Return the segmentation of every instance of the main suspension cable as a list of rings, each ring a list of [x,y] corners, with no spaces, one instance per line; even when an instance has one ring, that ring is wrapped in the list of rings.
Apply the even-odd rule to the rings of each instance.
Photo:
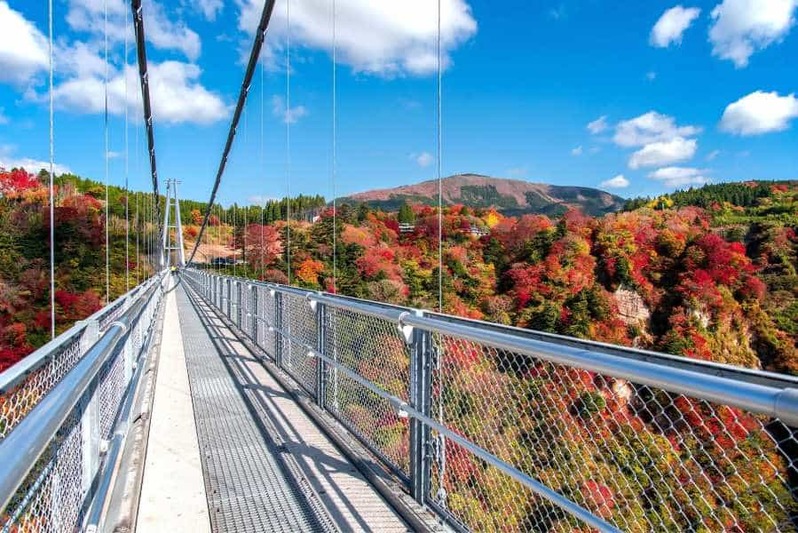
[[[191,264],[197,251],[208,222],[228,159],[244,105],[248,95],[253,75],[259,59],[268,26],[276,0],[266,0],[258,27],[247,67],[226,142],[213,187],[196,243],[187,263]]]
[[[141,87],[145,122],[151,171],[154,208],[154,219],[160,235],[160,197],[156,158],[152,111],[149,88],[148,65],[146,51],[146,43],[143,17],[142,0],[131,0],[131,5],[133,16],[137,50],[140,83]]]

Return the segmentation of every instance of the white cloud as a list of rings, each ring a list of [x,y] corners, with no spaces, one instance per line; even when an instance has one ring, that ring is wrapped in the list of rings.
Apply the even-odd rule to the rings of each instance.
[[[688,160],[693,158],[697,149],[697,141],[694,139],[686,139],[679,136],[667,141],[660,141],[647,144],[637,151],[632,154],[629,161],[629,168],[636,169],[643,167],[649,167],[667,165]]]
[[[595,135],[604,132],[608,127],[607,116],[605,115],[587,124],[587,128],[590,133]]]
[[[712,161],[718,157],[719,154],[720,156],[721,151],[716,149],[709,153],[706,157],[706,161]]]
[[[174,50],[182,52],[192,63],[199,57],[201,49],[201,42],[198,34],[181,22],[176,22],[169,19],[160,5],[154,2],[149,2],[147,13],[145,32],[147,38],[155,47],[166,50]]]
[[[639,148],[629,159],[629,168],[636,169],[642,167],[647,167],[669,165],[691,159],[695,155],[697,148],[697,140],[687,138],[700,133],[701,129],[695,126],[679,126],[673,117],[661,114],[653,110],[634,118],[619,122],[616,126],[615,134],[613,140],[618,146]]]
[[[620,174],[612,178],[601,182],[600,187],[614,189],[625,188],[629,186],[630,182],[624,175]]]
[[[558,21],[567,18],[567,13],[565,5],[561,3],[559,6],[550,9],[548,12],[549,17],[553,19]]]
[[[654,111],[650,111],[644,114],[629,120],[620,122],[616,127],[616,133],[613,139],[618,146],[629,147],[641,146],[652,143],[672,140],[678,137],[689,137],[697,134],[702,130],[694,126],[677,126],[674,118]]]
[[[190,6],[192,6],[201,13],[209,21],[214,21],[223,8],[223,0],[188,0],[186,3]]]
[[[665,167],[652,172],[648,174],[649,178],[662,182],[665,186],[670,188],[683,187],[689,185],[703,185],[710,180],[704,175],[705,171],[697,168],[679,167]]]
[[[219,95],[208,90],[197,81],[202,71],[196,65],[175,61],[166,61],[162,63],[150,63],[148,70],[154,120],[159,123],[175,124],[182,123],[209,124],[225,118],[228,114],[229,108],[222,100]],[[102,113],[104,109],[104,82],[102,77],[94,75],[74,77],[58,85],[54,91],[54,99],[59,107],[70,111],[88,113]],[[125,68],[125,74],[114,72],[109,81],[109,113],[123,116],[125,109],[125,77],[127,77],[128,93],[127,104],[131,117],[139,117],[141,107],[140,92],[136,90],[138,86],[138,71],[132,66]]]
[[[26,157],[21,157],[15,156],[15,146],[0,146],[0,168],[8,170],[15,168],[22,168],[31,173],[37,174],[40,170],[44,169],[49,171],[50,165],[49,161],[44,161]],[[54,173],[59,174],[71,172],[69,168],[63,165],[56,163],[54,166]]]
[[[38,73],[48,67],[48,44],[44,35],[29,21],[20,13],[11,9],[7,1],[0,1],[0,82],[8,82],[19,85],[27,83]]]
[[[105,24],[105,5],[108,9],[108,34],[112,44],[122,42],[127,31],[132,42],[133,37],[132,28],[125,23],[130,8],[124,0],[69,0],[69,7],[66,18],[68,24],[73,30],[90,34],[94,39],[92,46],[98,49],[104,36]],[[194,61],[200,56],[201,42],[198,34],[189,28],[181,21],[171,20],[163,5],[153,0],[143,0],[143,8],[145,19],[145,32],[148,42],[157,48],[164,50],[173,50],[183,53],[189,60]]]
[[[247,201],[252,205],[264,205],[271,201],[275,201],[280,200],[276,197],[264,195],[252,195],[247,198]]]
[[[354,70],[384,76],[409,75],[426,75],[436,71],[437,3],[426,0],[408,0],[402,3],[391,0],[337,0],[336,12],[337,57],[340,62],[350,65]],[[292,44],[327,51],[332,50],[331,3],[327,0],[293,0],[290,6],[291,36]],[[441,34],[444,67],[451,63],[451,52],[477,32],[477,24],[466,0],[441,0],[442,22]],[[263,6],[263,0],[236,0],[240,7],[239,28],[251,35],[255,32]],[[281,49],[286,35],[286,14],[281,5],[274,10],[267,41],[270,50]]]
[[[273,114],[287,124],[293,124],[298,122],[302,118],[308,115],[308,111],[305,107],[301,105],[288,108],[285,101],[282,97],[276,95],[272,97],[272,108]]]
[[[581,156],[583,153],[583,148],[581,145],[576,147],[571,150],[571,154],[574,156]]]
[[[425,151],[420,154],[415,154],[411,157],[420,167],[424,168],[428,167],[435,161],[435,157],[430,153]]]
[[[5,115],[5,111],[4,108],[0,107],[0,125],[4,125],[9,123],[10,122],[9,118]]]
[[[60,75],[73,75],[79,77],[97,76],[104,77],[105,67],[106,63],[101,53],[95,46],[82,42],[75,42],[68,46],[59,46],[56,51],[56,69]]]
[[[506,173],[509,177],[517,179],[522,179],[527,178],[529,174],[529,169],[525,166],[520,167],[516,167],[508,169]]]
[[[798,0],[723,0],[723,2],[715,7],[711,13],[712,23],[709,33],[709,39],[713,46],[713,55],[733,61],[736,67],[741,68],[747,66],[750,57],[757,51],[763,49],[785,37],[795,22],[794,14]]]
[[[757,135],[766,133],[786,130],[789,126],[790,121],[798,116],[798,100],[793,93],[782,97],[776,92],[770,92],[756,91],[727,106],[723,114],[720,124],[720,128],[725,131],[744,136]]]
[[[656,23],[653,28],[650,35],[650,44],[656,47],[665,48],[673,44],[681,44],[684,32],[689,28],[692,23],[700,14],[701,10],[698,8],[685,8],[680,5],[678,5],[665,11]]]

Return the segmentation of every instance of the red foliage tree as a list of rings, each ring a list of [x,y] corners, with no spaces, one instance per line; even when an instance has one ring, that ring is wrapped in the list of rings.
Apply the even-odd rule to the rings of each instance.
[[[15,197],[25,191],[40,187],[41,184],[35,175],[29,173],[22,169],[15,169],[10,171],[0,170],[0,195],[11,198]]]

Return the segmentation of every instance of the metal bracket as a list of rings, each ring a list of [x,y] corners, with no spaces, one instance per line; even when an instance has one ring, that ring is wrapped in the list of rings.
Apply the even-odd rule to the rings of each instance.
[[[394,403],[393,405],[399,418],[405,419],[409,417],[409,414],[407,410],[408,404],[403,401],[402,402]]]
[[[411,315],[409,312],[404,312],[399,315],[397,327],[399,331],[403,336],[407,345],[412,344],[414,327],[409,325],[404,325],[403,322],[406,317]]]

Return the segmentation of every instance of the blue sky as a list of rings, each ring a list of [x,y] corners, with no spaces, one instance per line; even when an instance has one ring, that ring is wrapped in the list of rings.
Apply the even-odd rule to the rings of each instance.
[[[471,172],[549,183],[600,187],[629,198],[712,181],[798,178],[798,76],[797,0],[715,0],[682,3],[593,0],[530,1],[442,0],[444,61],[443,175]],[[436,130],[436,3],[429,0],[337,0],[337,194],[418,182],[435,176]],[[332,0],[278,0],[264,55],[221,189],[222,202],[278,197],[290,192],[332,196]],[[208,195],[218,164],[262,0],[144,0],[155,114],[159,176],[182,179],[182,196],[203,201]],[[144,191],[149,181],[127,1],[120,0],[55,0],[56,160],[60,168],[104,181],[104,9],[109,13],[110,182],[122,185],[127,171],[131,187]],[[48,158],[46,2],[0,0],[0,164],[35,167]],[[291,10],[290,110],[286,108],[286,6]],[[124,70],[126,27],[129,36],[129,67]],[[125,147],[125,109],[130,119]]]

